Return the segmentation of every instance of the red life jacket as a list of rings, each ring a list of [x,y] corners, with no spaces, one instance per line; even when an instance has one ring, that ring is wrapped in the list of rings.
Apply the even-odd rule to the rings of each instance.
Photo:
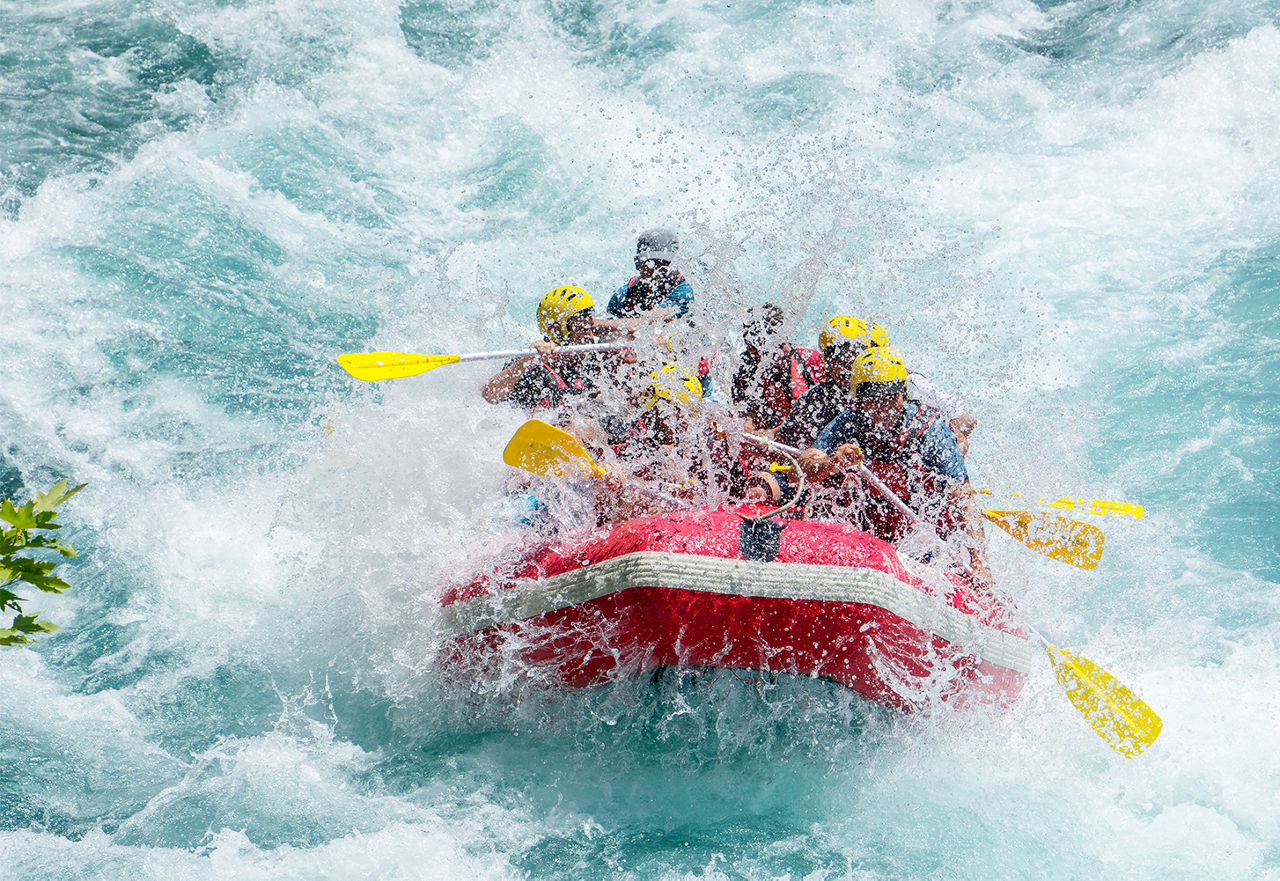
[[[563,378],[558,371],[546,364],[541,364],[541,368],[553,381],[560,394],[553,396],[550,392],[550,388],[547,388],[547,394],[537,402],[536,409],[540,409],[552,407],[559,403],[569,391],[581,392],[585,385],[580,376],[573,381],[572,385]]]
[[[773,424],[763,426],[772,429],[790,414],[793,402],[798,399],[810,388],[826,379],[821,354],[815,350],[792,347],[788,357],[785,385],[778,381],[775,371],[769,371],[761,385],[761,397]]]
[[[865,465],[896,495],[915,511],[926,522],[934,524],[939,534],[945,538],[956,526],[953,513],[945,502],[946,485],[924,468],[918,446],[920,439],[940,414],[939,410],[922,405],[890,443],[869,443],[864,447]],[[872,533],[891,543],[901,540],[909,532],[910,522],[888,500],[883,498],[873,489],[868,489],[867,521]]]

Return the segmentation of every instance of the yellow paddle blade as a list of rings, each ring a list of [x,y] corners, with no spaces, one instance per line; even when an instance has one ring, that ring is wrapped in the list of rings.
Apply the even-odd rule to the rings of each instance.
[[[1044,497],[1037,497],[1035,504],[1065,511],[1076,511],[1097,516],[1131,516],[1139,520],[1146,514],[1143,506],[1133,503],[1094,499],[1075,498],[1063,496],[1051,502]],[[993,491],[987,487],[974,490],[979,494],[994,495]],[[1009,494],[1014,498],[1020,498],[1024,495],[1019,492]]]
[[[419,374],[447,364],[458,363],[461,357],[457,354],[441,355],[423,355],[410,353],[388,352],[344,354],[337,357],[338,364],[354,377],[366,381],[374,381],[407,377]]]
[[[1037,504],[1066,511],[1079,511],[1098,516],[1132,516],[1136,519],[1141,519],[1145,513],[1144,508],[1137,504],[1096,499],[1088,500],[1063,496],[1054,501],[1050,502],[1043,498],[1037,499]]]
[[[1139,755],[1156,740],[1162,730],[1162,720],[1145,702],[1109,673],[1088,659],[1047,644],[1045,648],[1059,682],[1071,701],[1100,737],[1114,749],[1129,758]]]
[[[574,436],[541,420],[531,419],[522,425],[513,436],[504,451],[503,458],[505,464],[545,476],[563,476],[585,468],[598,475],[604,473],[603,469],[595,463],[590,454]]]
[[[983,509],[983,514],[996,525],[1030,548],[1051,558],[1084,569],[1093,569],[1099,564],[1106,536],[1096,526],[1056,515],[1018,510],[995,510]]]

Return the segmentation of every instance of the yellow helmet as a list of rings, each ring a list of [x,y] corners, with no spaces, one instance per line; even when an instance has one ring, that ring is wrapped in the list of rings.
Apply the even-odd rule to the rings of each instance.
[[[874,388],[867,390],[875,396],[901,394],[906,395],[908,375],[902,359],[891,348],[878,346],[868,350],[858,357],[851,369],[851,383],[855,395],[862,393],[862,386],[870,385]]]
[[[866,349],[889,346],[889,341],[886,330],[878,323],[869,324],[863,320],[849,315],[836,315],[829,320],[819,333],[819,348],[824,354],[832,346],[850,340],[858,347]]]
[[[584,289],[574,286],[561,286],[547,293],[540,302],[536,314],[539,330],[554,342],[563,342],[564,336],[563,324],[573,315],[590,308],[594,305],[592,298]]]
[[[681,406],[702,398],[702,385],[697,375],[687,368],[673,364],[667,364],[649,374],[648,380],[639,397],[639,404],[642,409],[647,410],[655,406],[659,400],[671,401]]]

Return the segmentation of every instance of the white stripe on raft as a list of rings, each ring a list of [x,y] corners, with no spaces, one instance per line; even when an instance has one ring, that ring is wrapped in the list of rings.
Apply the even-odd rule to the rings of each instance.
[[[521,579],[514,590],[457,601],[442,609],[442,624],[447,636],[457,637],[584,603],[634,587],[655,587],[750,597],[865,604],[882,608],[981,659],[1024,674],[1031,670],[1032,656],[1028,639],[993,628],[881,570],[831,565],[751,561],[652,551],[638,551],[540,580]]]

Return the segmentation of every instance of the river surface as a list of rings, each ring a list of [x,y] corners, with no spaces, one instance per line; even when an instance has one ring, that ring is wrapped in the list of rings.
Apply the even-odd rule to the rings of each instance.
[[[65,506],[72,590],[34,605],[63,628],[31,648],[0,649],[0,877],[26,879],[806,878],[1280,878],[1280,104],[1280,4],[1245,0],[726,2],[703,0],[61,0],[9,0],[0,6],[0,474],[4,494],[25,494],[65,476],[90,487]],[[480,402],[487,365],[463,365],[380,385],[356,384],[332,360],[343,351],[463,352],[522,346],[535,335],[533,307],[546,289],[575,282],[602,299],[628,276],[636,232],[660,224],[681,230],[713,347],[725,347],[741,304],[782,301],[802,343],[834,312],[878,319],[910,361],[979,416],[968,461],[975,482],[1006,492],[1140,502],[1146,517],[1094,519],[1108,538],[1102,565],[1091,573],[1060,565],[994,536],[993,568],[1028,618],[1113,671],[1162,714],[1165,733],[1141,759],[1125,760],[1096,739],[1040,664],[1014,708],[997,714],[891,713],[824,681],[733,672],[678,674],[573,693],[481,682],[461,693],[438,684],[437,589],[514,543],[500,453],[521,414]]]

